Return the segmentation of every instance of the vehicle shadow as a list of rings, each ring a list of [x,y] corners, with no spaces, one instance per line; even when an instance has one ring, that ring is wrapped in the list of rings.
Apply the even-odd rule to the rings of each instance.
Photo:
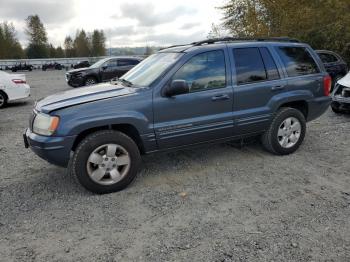
[[[21,101],[13,102],[9,102],[4,109],[8,108],[12,108],[17,107],[30,105],[34,104],[33,101],[34,100],[29,99],[31,100]]]

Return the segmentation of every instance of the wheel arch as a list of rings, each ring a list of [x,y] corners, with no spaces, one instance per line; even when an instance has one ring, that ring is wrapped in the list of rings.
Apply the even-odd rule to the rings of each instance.
[[[84,138],[93,133],[98,131],[105,130],[113,130],[121,132],[130,137],[135,142],[139,149],[141,154],[145,154],[145,150],[143,142],[139,133],[136,127],[130,124],[126,123],[121,123],[123,124],[118,124],[106,125],[95,127],[84,130],[78,134],[73,144],[72,148],[73,152],[79,144]]]
[[[283,107],[288,107],[296,109],[300,111],[304,115],[305,119],[308,119],[308,115],[309,111],[308,104],[305,100],[295,100],[297,101],[292,101],[283,103],[280,105],[278,109],[279,109]]]
[[[4,94],[6,100],[10,99],[9,98],[7,94],[4,90],[0,89],[0,93]]]

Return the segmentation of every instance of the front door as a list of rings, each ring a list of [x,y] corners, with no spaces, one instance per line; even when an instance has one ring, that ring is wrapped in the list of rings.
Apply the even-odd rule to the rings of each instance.
[[[231,83],[227,69],[229,65],[228,61],[225,61],[225,55],[226,49],[210,51],[195,55],[184,63],[176,73],[172,77],[169,82],[176,80],[185,80],[188,84],[190,88],[189,93],[179,95],[172,97],[166,97],[160,94],[156,94],[154,98],[154,127],[156,134],[158,145],[160,149],[170,148],[209,141],[232,136],[233,130],[232,108],[233,106],[233,95]]]

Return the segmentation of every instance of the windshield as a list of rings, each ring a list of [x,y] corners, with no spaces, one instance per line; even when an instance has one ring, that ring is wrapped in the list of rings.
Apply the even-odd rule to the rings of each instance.
[[[148,57],[148,58],[144,60],[120,78],[123,79],[131,83],[136,86],[148,86],[154,81],[171,65],[177,61],[182,54],[180,53],[158,53]]]
[[[102,59],[90,66],[90,68],[98,68],[103,64],[111,58],[104,58],[106,59]]]

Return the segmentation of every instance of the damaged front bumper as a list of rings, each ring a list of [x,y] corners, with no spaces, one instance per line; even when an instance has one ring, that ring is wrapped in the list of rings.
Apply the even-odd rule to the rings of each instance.
[[[331,95],[332,100],[332,104],[338,107],[338,109],[343,110],[350,110],[350,87],[345,86],[338,83],[335,86],[334,90]]]

